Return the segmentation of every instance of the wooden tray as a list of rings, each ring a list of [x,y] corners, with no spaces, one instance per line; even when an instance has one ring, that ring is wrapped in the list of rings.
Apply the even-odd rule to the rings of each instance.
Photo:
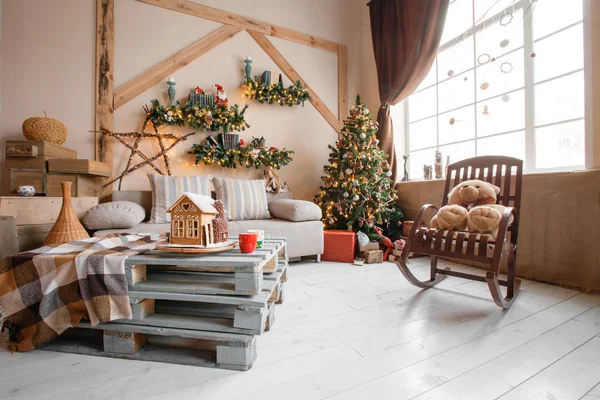
[[[221,252],[233,249],[236,245],[235,243],[231,243],[230,245],[219,247],[202,248],[192,247],[171,247],[167,245],[167,242],[159,242],[156,247],[156,251],[168,252],[172,253],[195,254],[205,254]]]

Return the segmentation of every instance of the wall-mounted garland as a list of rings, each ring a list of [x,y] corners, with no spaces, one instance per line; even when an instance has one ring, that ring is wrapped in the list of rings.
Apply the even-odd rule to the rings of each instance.
[[[201,106],[188,101],[182,106],[178,101],[174,106],[166,107],[162,105],[157,99],[151,101],[152,108],[144,107],[148,119],[158,126],[186,126],[196,129],[201,129],[207,131],[218,131],[222,129],[224,132],[237,131],[243,131],[250,126],[245,120],[245,112],[248,107],[247,104],[241,111],[237,104],[232,106],[222,103],[205,106]]]
[[[245,76],[242,86],[245,90],[244,97],[258,101],[259,103],[278,104],[282,106],[286,105],[290,107],[297,105],[304,106],[304,102],[312,100],[312,99],[306,87],[298,80],[292,85],[286,88],[283,84],[282,77],[280,73],[278,82],[274,82],[274,74],[272,75],[270,71],[264,71],[259,82],[258,76],[253,79],[251,77],[251,67],[252,61],[250,57],[246,57]]]
[[[280,149],[273,147],[255,147],[252,143],[248,145],[236,148],[232,148],[219,144],[204,143],[200,144],[194,144],[190,153],[195,155],[195,165],[202,163],[208,165],[216,164],[226,168],[237,168],[237,166],[248,168],[254,167],[258,169],[262,166],[277,169],[287,165],[293,160],[291,156],[295,152],[284,148]]]

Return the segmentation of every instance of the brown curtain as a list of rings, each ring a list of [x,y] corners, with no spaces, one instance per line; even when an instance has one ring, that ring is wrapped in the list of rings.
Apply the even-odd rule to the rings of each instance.
[[[427,75],[435,59],[441,38],[448,8],[449,0],[373,0],[369,3],[372,38],[376,64],[381,105],[377,118],[379,125],[378,137],[380,148],[387,153],[392,173],[392,179],[396,182],[396,157],[394,143],[393,126],[389,111],[391,106],[396,104],[412,94]]]

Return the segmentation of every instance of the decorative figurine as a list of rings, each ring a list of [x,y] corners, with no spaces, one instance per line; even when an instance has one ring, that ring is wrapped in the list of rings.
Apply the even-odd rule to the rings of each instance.
[[[176,83],[173,76],[171,76],[167,82],[167,84],[169,87],[167,91],[169,98],[170,106],[173,107],[175,106],[175,101],[176,91],[175,87]]]
[[[221,201],[215,201],[210,197],[192,193],[186,192],[173,204],[165,212],[171,214],[171,227],[169,239],[171,244],[188,245],[199,245],[206,246],[217,243],[225,242],[227,239],[227,229],[223,230],[227,223],[224,216],[224,209]]]
[[[436,150],[435,155],[435,160],[434,164],[435,176],[436,179],[442,179],[443,177],[442,162],[442,153],[438,150]]]
[[[22,197],[30,197],[34,196],[36,192],[34,187],[32,186],[27,185],[23,186],[19,186],[17,190],[17,194]]]
[[[404,182],[409,181],[409,175],[407,169],[407,164],[409,156],[410,155],[403,155],[404,163],[404,172],[403,177],[400,182]]]
[[[432,166],[430,165],[424,165],[424,170],[423,168],[424,174],[424,179],[427,180],[431,180],[432,178]]]
[[[252,70],[251,63],[252,65],[252,60],[250,56],[247,56],[245,60],[244,61],[246,65],[245,66],[245,79],[246,81],[250,81],[251,79],[251,74]]]
[[[217,89],[216,100],[216,104],[227,104],[228,102],[227,96],[222,86],[218,84],[214,84]]]

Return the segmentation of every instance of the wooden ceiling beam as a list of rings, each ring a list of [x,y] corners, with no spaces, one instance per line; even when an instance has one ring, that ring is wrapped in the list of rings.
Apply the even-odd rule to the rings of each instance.
[[[323,102],[317,94],[307,84],[298,73],[276,48],[272,44],[265,35],[252,30],[247,30],[248,33],[286,75],[292,82],[300,81],[305,86],[312,98],[311,102],[318,111],[339,134],[341,127],[340,121],[336,117]]]
[[[236,35],[244,29],[236,26],[224,25],[224,26],[168,58],[116,89],[114,99],[114,106],[115,110],[119,108],[139,95],[156,85],[175,72],[186,66],[210,50]]]
[[[348,76],[347,78],[348,62],[347,48],[345,45],[339,44],[338,63],[338,118],[342,124],[347,115],[348,111]]]
[[[338,54],[338,44],[334,42],[289,29],[262,22],[251,18],[247,18],[240,15],[206,6],[189,0],[137,0],[144,3],[194,16],[228,25],[235,26],[252,31],[298,43],[322,50]]]

